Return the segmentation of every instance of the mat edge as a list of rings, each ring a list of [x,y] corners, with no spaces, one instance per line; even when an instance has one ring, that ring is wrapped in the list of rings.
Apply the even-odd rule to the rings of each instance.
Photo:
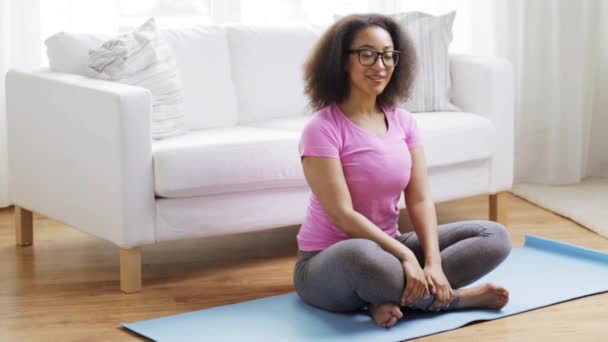
[[[572,244],[560,241],[542,237],[536,235],[525,233],[525,241],[522,248],[529,247],[556,253],[555,252],[555,247],[562,252],[568,252],[587,259],[598,259],[603,262],[608,263],[608,253],[601,251],[579,246]]]

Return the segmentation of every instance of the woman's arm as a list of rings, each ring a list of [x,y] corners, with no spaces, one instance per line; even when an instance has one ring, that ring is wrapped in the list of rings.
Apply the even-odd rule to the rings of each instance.
[[[441,265],[441,260],[438,240],[436,212],[434,203],[431,196],[423,147],[416,147],[410,150],[412,158],[412,173],[410,181],[404,192],[406,206],[410,220],[418,237],[421,242],[425,258],[425,265],[437,264]]]
[[[377,243],[385,250],[394,255],[402,261],[411,260],[416,260],[414,253],[404,245],[385,233],[376,225],[363,215],[355,211],[352,205],[352,200],[339,159],[319,157],[306,157],[302,158],[303,171],[310,188],[319,200],[321,205],[334,224],[352,238],[362,238],[371,240]]]

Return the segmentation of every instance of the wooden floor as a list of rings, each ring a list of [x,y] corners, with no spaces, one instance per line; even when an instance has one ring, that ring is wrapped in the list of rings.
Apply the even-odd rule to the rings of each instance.
[[[110,243],[83,233],[37,214],[34,215],[34,246],[22,248],[15,246],[13,207],[0,210],[0,341],[90,341],[94,340],[125,341],[146,340],[119,327],[119,322],[131,322],[265,297],[294,291],[292,277],[297,247],[295,238],[298,226],[223,237],[165,243],[143,247],[143,292],[125,295],[119,289],[119,249]],[[492,321],[473,324],[462,328],[422,338],[416,341],[608,341],[608,293],[587,297]],[[603,238],[572,222],[509,194],[509,227],[514,247],[522,247],[525,232],[608,252],[608,239]],[[488,196],[479,196],[437,205],[439,223],[470,219],[487,219]]]

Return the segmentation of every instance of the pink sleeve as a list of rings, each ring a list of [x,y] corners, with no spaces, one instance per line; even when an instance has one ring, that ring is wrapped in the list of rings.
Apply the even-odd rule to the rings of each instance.
[[[334,127],[326,120],[320,117],[313,117],[303,130],[299,145],[299,152],[301,157],[304,156],[330,157],[331,158],[340,159],[339,152],[339,148],[340,144]]]
[[[405,110],[401,109],[397,109],[400,119],[402,125],[406,136],[406,144],[410,150],[414,148],[422,145],[422,139],[419,132],[416,120],[413,114]]]

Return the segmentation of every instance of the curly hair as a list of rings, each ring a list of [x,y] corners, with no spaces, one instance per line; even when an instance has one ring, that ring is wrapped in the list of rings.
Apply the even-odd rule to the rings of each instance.
[[[316,44],[309,56],[304,66],[305,94],[309,97],[311,106],[316,110],[335,102],[341,102],[350,96],[350,79],[348,73],[344,70],[348,59],[350,46],[357,32],[373,25],[379,26],[387,31],[391,36],[395,50],[401,51],[400,60],[394,70],[390,81],[382,93],[377,98],[378,105],[393,107],[397,102],[404,101],[409,98],[416,71],[416,55],[413,44],[409,36],[399,25],[396,21],[387,16],[379,14],[354,14],[342,18],[333,24],[323,35]]]

